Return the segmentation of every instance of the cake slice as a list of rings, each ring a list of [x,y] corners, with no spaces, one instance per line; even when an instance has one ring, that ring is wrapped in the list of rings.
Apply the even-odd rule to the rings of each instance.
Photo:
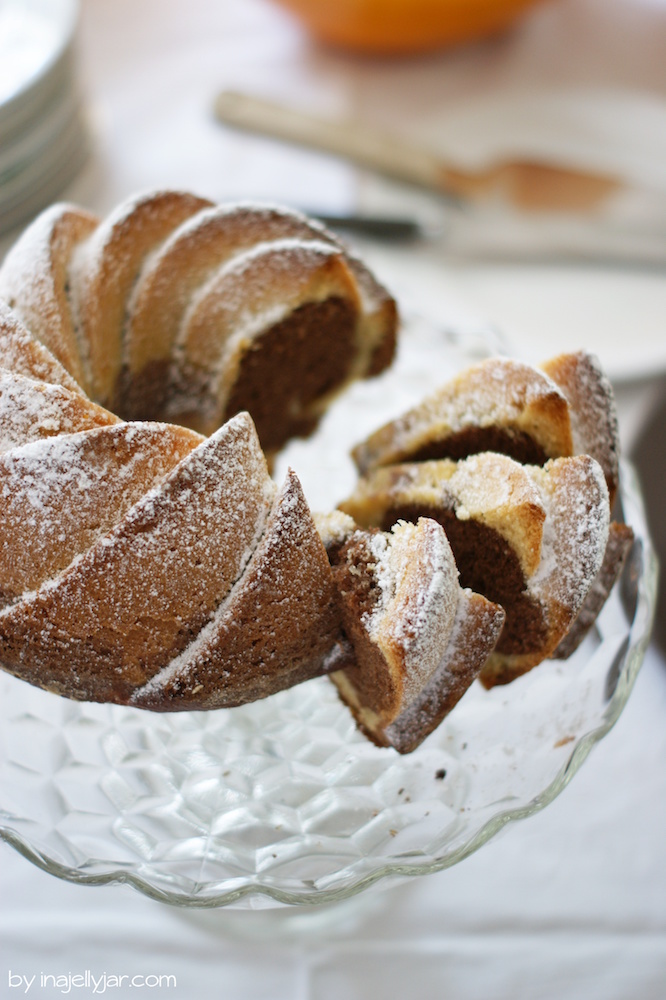
[[[551,460],[544,467],[524,466],[506,456],[485,452],[457,462],[447,459],[380,468],[360,481],[354,494],[340,506],[362,526],[377,526],[386,530],[401,519],[415,522],[421,517],[434,517],[445,529],[463,584],[505,608],[506,621],[496,649],[481,673],[485,684],[506,683],[551,655],[574,621],[602,565],[609,529],[608,491],[600,465],[588,456]]]
[[[405,462],[445,458],[460,459],[474,453],[492,451],[508,455],[521,462],[543,464],[548,458],[572,455],[573,445],[568,402],[562,390],[547,376],[528,364],[505,358],[492,358],[467,368],[402,416],[382,427],[353,449],[352,455],[360,472],[364,474],[378,467]]]
[[[353,455],[361,474],[382,465],[442,458],[460,459],[482,451],[496,451],[528,464],[544,464],[547,459],[588,453],[600,463],[606,477],[612,507],[618,485],[619,438],[616,411],[612,388],[595,357],[586,351],[560,354],[536,367],[513,359],[491,358],[467,368],[404,415],[385,425],[354,449]]]
[[[332,679],[363,732],[378,745],[393,747],[401,753],[411,752],[433,731],[478,676],[502,629],[504,611],[484,598],[461,588],[451,550],[441,526],[431,519],[420,519],[415,525],[400,521],[390,532],[351,530],[346,540],[329,538],[329,555],[338,592],[346,644],[339,648]]]
[[[522,463],[543,464],[546,459],[588,454],[599,463],[605,474],[612,509],[619,485],[619,434],[612,388],[595,357],[584,351],[561,354],[536,367],[510,359],[489,359],[467,369],[396,421],[390,422],[353,450],[353,455],[362,473],[387,464],[445,458],[459,459],[486,449],[509,455]],[[563,658],[574,651],[591,627],[621,571],[634,537],[630,527],[613,521],[603,566],[579,613],[579,619],[556,655]]]

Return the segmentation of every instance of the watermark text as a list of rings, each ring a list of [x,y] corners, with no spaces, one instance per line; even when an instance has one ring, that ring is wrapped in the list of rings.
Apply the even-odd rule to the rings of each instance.
[[[16,991],[16,995],[25,995],[40,989],[54,989],[65,995],[77,990],[86,990],[92,995],[101,995],[110,990],[121,988],[154,989],[159,988],[174,989],[177,985],[175,974],[138,974],[134,975],[103,972],[96,974],[89,970],[78,973],[50,973],[42,972],[29,975],[8,970],[8,987]]]

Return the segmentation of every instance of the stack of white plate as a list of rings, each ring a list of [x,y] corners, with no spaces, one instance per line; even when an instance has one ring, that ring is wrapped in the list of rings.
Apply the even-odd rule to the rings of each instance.
[[[87,151],[86,131],[77,84],[73,45],[78,18],[78,0],[0,0],[0,233],[26,221],[54,199],[81,167]]]

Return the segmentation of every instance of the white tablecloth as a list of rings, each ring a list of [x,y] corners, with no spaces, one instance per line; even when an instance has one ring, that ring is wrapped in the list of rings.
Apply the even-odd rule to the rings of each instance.
[[[666,661],[652,648],[624,714],[559,799],[539,815],[515,825],[455,869],[363,897],[331,913],[186,912],[152,902],[126,887],[85,888],[57,881],[0,844],[0,996],[56,996],[67,988],[41,985],[41,976],[81,975],[70,993],[87,997],[106,972],[108,994],[135,998],[136,987],[114,985],[113,976],[173,976],[175,981],[136,980],[155,996],[326,1000],[405,997],[492,1000],[577,1000],[661,1000],[666,994]],[[269,140],[224,131],[211,120],[213,93],[222,85],[247,86],[274,78],[282,95],[307,93],[309,102],[332,113],[348,108],[351,82],[374,74],[371,64],[314,50],[293,22],[263,0],[90,0],[84,6],[81,39],[82,82],[92,114],[94,149],[89,165],[68,195],[102,213],[135,189],[177,185],[215,198],[262,197],[333,210],[358,206],[368,177],[316,153],[297,152]],[[556,303],[575,293],[592,313],[605,295],[609,314],[633,315],[638,329],[663,331],[663,286],[650,279],[650,289],[599,282],[599,274],[562,270],[549,277]],[[654,343],[631,342],[639,373],[647,377],[639,391],[622,390],[628,438],[634,438],[645,415],[645,392],[654,392]],[[645,60],[633,56],[622,64],[621,79],[635,97],[665,98],[666,79],[655,80]],[[512,58],[510,40],[452,57],[469,86],[471,65]],[[530,313],[535,349],[545,356],[553,345],[550,303]],[[527,268],[504,297],[516,309],[516,294],[538,304],[544,288]],[[539,24],[559,24],[553,4],[525,29],[517,49],[529,71],[527,41],[543,36]],[[465,305],[499,324],[507,317],[492,315],[493,301],[474,298],[481,285],[467,281]],[[606,361],[621,375],[623,354],[613,348]],[[442,270],[446,288],[455,287],[456,272]],[[400,209],[400,191],[394,190],[392,206]],[[520,342],[519,328],[503,331]],[[377,261],[390,263],[385,251],[377,251]],[[652,64],[663,67],[650,48]]]

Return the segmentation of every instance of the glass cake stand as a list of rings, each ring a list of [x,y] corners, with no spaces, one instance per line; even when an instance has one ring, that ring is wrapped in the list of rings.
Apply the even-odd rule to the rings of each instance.
[[[256,909],[340,901],[370,887],[447,868],[477,850],[507,824],[540,810],[558,795],[619,716],[627,700],[648,643],[656,591],[656,563],[646,527],[639,487],[630,467],[623,466],[621,503],[637,538],[630,558],[593,632],[568,662],[547,661],[509,686],[486,691],[476,682],[441,726],[410,756],[375,747],[361,736],[327,678],[314,680],[261,702],[231,710],[163,715],[115,706],[73,703],[2,674],[0,678],[0,836],[30,861],[59,878],[83,884],[124,883],[153,898],[183,907]],[[275,473],[280,476],[288,462],[297,470],[314,509],[329,509],[351,489],[355,477],[348,455],[350,445],[475,358],[496,352],[498,345],[486,331],[457,334],[414,320],[408,324],[394,370],[377,381],[355,386],[329,413],[315,439],[291,445]]]

